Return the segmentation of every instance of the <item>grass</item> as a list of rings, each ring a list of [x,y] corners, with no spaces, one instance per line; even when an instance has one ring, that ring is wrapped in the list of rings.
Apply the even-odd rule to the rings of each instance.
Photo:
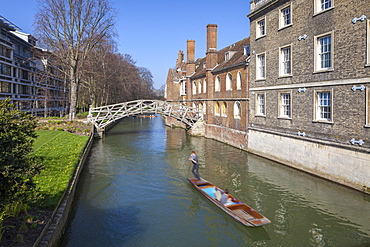
[[[81,136],[62,131],[42,130],[37,130],[36,132],[38,136],[34,144],[34,150],[33,155],[39,157],[43,162],[44,168],[40,174],[34,178],[34,180],[42,196],[42,200],[40,201],[38,206],[42,208],[55,208],[59,200],[67,187],[75,168],[79,161],[81,155],[88,140],[89,136]]]

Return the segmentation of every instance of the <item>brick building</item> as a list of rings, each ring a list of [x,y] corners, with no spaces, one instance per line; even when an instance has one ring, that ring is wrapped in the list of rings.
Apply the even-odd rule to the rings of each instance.
[[[175,102],[202,109],[204,113],[205,135],[206,137],[215,139],[243,149],[247,149],[247,143],[246,132],[248,117],[248,102],[246,97],[249,81],[249,38],[246,38],[220,50],[217,50],[217,25],[210,23],[207,27],[207,38],[206,57],[195,59],[195,40],[187,40],[187,59],[185,63],[184,59],[184,55],[182,51],[179,52],[175,69],[169,69],[166,85],[166,101]]]
[[[68,85],[55,66],[50,63],[52,57],[48,52],[36,47],[36,39],[31,35],[21,32],[19,28],[0,15],[0,101],[8,97],[16,104],[19,109],[30,112],[35,115],[47,116],[52,115],[56,116],[63,115],[67,109],[68,97]]]
[[[370,1],[330,0],[251,0],[250,20],[251,66],[249,135],[248,150],[252,152],[328,179],[359,189],[367,190],[370,186],[370,92],[370,19]]]

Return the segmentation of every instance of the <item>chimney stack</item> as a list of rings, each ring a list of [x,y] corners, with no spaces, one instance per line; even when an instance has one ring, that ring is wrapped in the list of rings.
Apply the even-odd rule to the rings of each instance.
[[[180,68],[181,65],[184,60],[184,55],[183,51],[180,50],[178,53],[178,57],[176,63],[176,68]]]
[[[207,27],[207,52],[217,51],[217,27],[219,27],[215,24],[208,24]]]
[[[195,40],[187,40],[187,63],[194,63],[195,53]]]

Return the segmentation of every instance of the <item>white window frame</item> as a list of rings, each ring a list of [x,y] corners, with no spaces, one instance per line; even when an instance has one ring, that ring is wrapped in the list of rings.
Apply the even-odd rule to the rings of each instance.
[[[370,127],[370,91],[369,84],[366,88],[366,103],[365,110],[366,108],[365,112],[366,110],[365,116],[366,114],[366,120],[365,127]]]
[[[256,105],[256,116],[266,116],[266,94],[264,93],[256,93],[256,101],[255,99]]]
[[[292,47],[291,45],[287,45],[287,46],[282,47],[278,50],[280,50],[279,55],[280,53],[279,60],[280,60],[279,65],[279,75],[282,77],[287,76],[291,76],[292,74]],[[287,57],[285,53],[284,53],[289,47],[289,54],[288,59],[290,60],[286,60]],[[289,62],[289,72],[287,69],[287,62]]]
[[[200,79],[198,82],[198,94],[201,94],[202,92],[202,85],[200,84],[202,84]]]
[[[367,55],[366,66],[370,66],[370,20],[366,20],[367,22],[367,45],[366,49],[367,49],[366,53]]]
[[[203,93],[206,93],[207,91],[207,86],[206,79],[204,79],[203,82]]]
[[[330,10],[334,8],[334,0],[314,0],[314,13],[315,15],[320,14],[323,12]],[[331,3],[329,7],[325,6],[325,2],[326,3],[329,2]]]
[[[258,80],[262,80],[266,79],[266,55],[265,53],[261,53],[256,55],[256,79]],[[262,65],[261,60],[262,56],[264,58],[263,63]]]
[[[320,72],[333,71],[334,67],[334,37],[333,32],[329,32],[324,34],[317,36],[314,37],[314,61],[315,71],[313,72]],[[322,64],[322,57],[326,56],[327,55],[331,56],[330,57],[330,65],[327,67],[323,67]],[[330,37],[330,46],[326,45],[324,50],[323,52],[323,47],[320,43],[323,39],[329,37]],[[328,53],[327,49],[329,48],[331,49]]]
[[[237,100],[234,104],[234,119],[241,119],[241,103],[238,101]]]
[[[182,80],[180,82],[180,96],[186,95],[186,81]]]
[[[218,101],[217,100],[214,104],[214,112],[215,110],[214,115],[216,116],[220,116],[220,105]]]
[[[194,96],[197,92],[197,88],[196,83],[197,85],[196,81],[193,81],[192,86],[193,86],[192,89],[192,93]]]
[[[333,113],[334,115],[333,108],[333,90],[315,90],[314,93],[314,121],[316,122],[333,123]],[[329,94],[328,97],[323,94]],[[329,114],[329,117],[324,115]],[[326,97],[321,97],[324,96]]]
[[[279,29],[282,29],[287,27],[292,26],[292,9],[291,4],[287,4],[289,5],[286,5],[281,8],[280,7],[279,14],[280,18],[279,19]],[[289,9],[289,23],[286,23],[286,16],[284,11],[286,10]]]
[[[256,39],[261,38],[266,36],[266,17],[264,17],[256,21]],[[263,25],[260,24],[264,23],[263,24]],[[263,27],[263,29],[260,28]]]
[[[314,0],[314,14],[319,14],[326,11],[330,10],[334,8],[334,0]],[[330,6],[325,6],[325,3],[327,3],[330,2]]]
[[[292,117],[292,93],[290,92],[282,92],[280,93],[279,94],[279,118],[291,119]]]
[[[221,104],[221,116],[223,117],[227,117],[227,102],[223,101]]]
[[[226,91],[232,91],[232,75],[230,72],[226,74]]]
[[[220,76],[216,76],[215,81],[215,92],[220,92]]]
[[[237,90],[241,90],[242,88],[242,73],[239,71],[238,70],[237,77],[236,88]]]

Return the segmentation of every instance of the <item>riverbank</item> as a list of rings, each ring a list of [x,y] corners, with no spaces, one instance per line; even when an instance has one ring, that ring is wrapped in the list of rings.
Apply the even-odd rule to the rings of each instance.
[[[46,225],[47,225],[54,211],[69,185],[71,178],[75,172],[75,168],[79,163],[82,154],[89,140],[89,136],[91,132],[89,126],[81,121],[70,122],[57,120],[47,120],[40,123],[36,132],[38,136],[34,144],[34,150],[32,155],[37,156],[44,166],[43,170],[34,180],[39,191],[39,199],[35,202],[33,206],[24,211],[19,213],[12,217],[8,217],[3,223],[3,232],[1,246],[32,246],[38,238]],[[86,131],[87,128],[90,132]]]

